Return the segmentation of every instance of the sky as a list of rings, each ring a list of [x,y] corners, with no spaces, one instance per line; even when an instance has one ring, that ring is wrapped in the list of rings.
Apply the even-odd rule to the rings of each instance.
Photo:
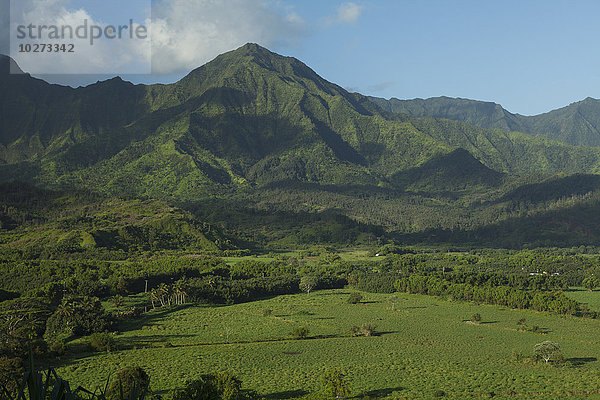
[[[22,22],[50,23],[54,20],[72,23],[82,15],[101,26],[124,23],[131,20],[150,29],[150,42],[100,40],[94,47],[85,48],[77,42],[78,56],[64,62],[31,54],[14,54],[23,69],[51,82],[76,86],[89,84],[118,74],[135,83],[171,83],[223,52],[232,50],[248,42],[258,43],[277,53],[297,57],[325,78],[349,90],[378,97],[407,99],[443,96],[468,98],[499,103],[511,112],[530,115],[546,112],[589,97],[600,98],[600,25],[597,21],[600,11],[600,2],[596,0],[505,0],[501,1],[473,0],[191,0],[15,0],[9,10],[10,0],[0,0],[0,53],[8,54],[15,25]]]

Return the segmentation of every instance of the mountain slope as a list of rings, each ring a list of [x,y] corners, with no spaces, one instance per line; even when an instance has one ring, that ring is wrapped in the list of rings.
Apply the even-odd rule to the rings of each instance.
[[[392,113],[405,114],[417,117],[427,117],[442,118],[460,121],[483,128],[491,128],[528,133],[534,135],[540,135],[572,145],[595,146],[600,146],[600,101],[589,97],[582,101],[573,103],[566,107],[535,116],[525,116],[511,113],[495,103],[457,98],[439,97],[424,99],[402,100],[394,98],[389,100],[373,97],[368,98],[383,109]]]
[[[429,117],[422,118],[390,113],[359,94],[352,94],[325,80],[300,61],[273,53],[257,45],[249,44],[219,57],[194,71],[180,81],[170,85],[132,85],[117,78],[78,89],[51,85],[26,75],[3,75],[1,79],[0,104],[7,118],[1,126],[0,182],[21,179],[49,188],[86,188],[106,195],[165,200],[199,209],[206,200],[218,199],[219,204],[236,204],[271,215],[288,210],[292,216],[301,213],[336,215],[341,214],[361,222],[382,226],[392,230],[414,232],[437,228],[472,231],[483,224],[497,223],[514,214],[516,200],[502,197],[555,174],[595,173],[600,171],[600,149],[587,147],[577,147],[531,135],[477,127],[463,122]],[[545,205],[534,202],[529,209],[535,210]],[[580,195],[575,188],[563,196]],[[258,214],[253,225],[265,220]]]
[[[86,192],[75,191],[61,192],[44,190],[17,182],[0,184],[0,248],[16,249],[31,255],[50,257],[89,252],[96,256],[107,255],[114,257],[133,251],[154,251],[184,249],[200,252],[215,252],[235,248],[231,241],[212,226],[195,218],[190,213],[160,201],[111,198],[106,198]]]

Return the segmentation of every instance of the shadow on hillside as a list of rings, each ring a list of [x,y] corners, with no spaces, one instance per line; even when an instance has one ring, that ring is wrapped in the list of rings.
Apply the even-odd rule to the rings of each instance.
[[[143,325],[149,325],[164,318],[170,314],[181,310],[195,306],[195,305],[190,303],[182,305],[161,307],[143,314],[141,317],[122,321],[119,325],[119,330],[124,331],[141,330]]]
[[[297,390],[293,390],[274,393],[267,395],[266,394],[263,398],[266,400],[280,400],[297,398],[302,397],[310,393],[304,390],[299,389]]]
[[[338,291],[334,292],[313,292],[313,295],[318,296],[334,296],[345,295],[349,295],[352,293],[350,292],[341,292]]]
[[[377,332],[372,336],[383,336],[383,335],[399,333],[399,331],[380,331],[382,332]]]
[[[598,361],[596,357],[585,357],[583,358],[567,358],[565,361],[574,367],[579,367],[585,365],[586,363]]]
[[[392,393],[404,390],[404,388],[399,386],[398,387],[381,389],[374,390],[362,393],[360,395],[353,397],[356,398],[363,398],[367,397],[380,398],[384,398],[390,396]]]
[[[119,339],[119,349],[129,349],[139,347],[146,347],[144,346],[154,347],[153,344],[162,344],[166,347],[176,347],[169,343],[172,339],[189,338],[197,336],[195,335],[188,334],[182,335],[184,334],[166,335],[154,334],[152,335],[147,335],[133,336]]]

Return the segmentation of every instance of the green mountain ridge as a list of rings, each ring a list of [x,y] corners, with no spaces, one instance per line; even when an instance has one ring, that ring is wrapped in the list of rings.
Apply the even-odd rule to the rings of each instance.
[[[592,174],[600,171],[600,148],[568,145],[562,142],[518,132],[508,132],[501,126],[480,127],[465,122],[401,114],[327,81],[297,59],[280,56],[252,43],[221,55],[172,85],[134,85],[117,78],[76,89],[49,84],[26,75],[0,75],[0,111],[5,118],[0,125],[0,183],[20,179],[46,188],[91,190],[103,195],[155,199],[191,206],[215,199],[231,201],[262,212],[319,213],[342,214],[358,222],[381,226],[393,231],[417,232],[433,228],[471,230],[483,224],[496,223],[513,215],[516,200],[505,197],[523,185],[536,184],[558,174]],[[469,106],[508,118],[499,106],[464,101]],[[536,199],[524,208],[533,211],[548,206]],[[579,196],[582,191],[573,186],[563,196]]]
[[[387,112],[410,115],[416,117],[429,117],[449,119],[468,123],[482,128],[524,132],[534,135],[540,135],[572,145],[600,146],[600,100],[594,99],[590,97],[562,108],[538,115],[526,116],[511,113],[496,103],[443,96],[425,99],[400,100],[396,98],[386,99],[372,97],[368,98]]]

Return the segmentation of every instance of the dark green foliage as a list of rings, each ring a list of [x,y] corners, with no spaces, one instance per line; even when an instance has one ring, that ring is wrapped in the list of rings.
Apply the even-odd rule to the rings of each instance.
[[[33,348],[37,356],[43,356],[46,352],[46,344],[42,339],[47,319],[51,312],[49,305],[41,299],[33,298],[20,298],[0,303],[0,356],[15,357],[25,357],[30,345]]]
[[[222,304],[230,304],[249,301],[275,295],[299,293],[299,277],[292,275],[288,275],[271,278],[254,278],[242,280],[236,280],[224,279],[218,276],[208,276],[203,278],[191,279],[188,282],[188,293],[191,298],[198,302],[204,302]]]
[[[138,366],[134,366],[132,367],[126,368],[116,373],[105,393],[106,400],[120,400],[143,399],[149,391],[150,378],[142,368]]]
[[[97,332],[90,335],[89,339],[90,345],[94,351],[101,352],[109,352],[115,349],[115,340],[112,334],[105,332]]]
[[[101,303],[97,298],[89,297],[78,298],[74,297],[66,297],[51,316],[47,319],[45,337],[51,339],[66,335],[83,336],[98,332],[103,332],[112,328],[115,323],[114,319],[106,313]]]
[[[185,388],[172,392],[172,400],[198,400],[202,399],[213,400],[237,400],[252,399],[256,397],[255,393],[251,391],[245,391],[241,389],[242,383],[238,378],[231,374],[226,372],[213,373],[201,375],[199,379],[190,382],[186,384]]]
[[[39,372],[35,367],[33,353],[30,349],[27,367],[24,373],[16,377],[16,386],[13,386],[10,382],[6,385],[0,382],[0,395],[3,400],[16,400],[20,399],[39,400],[75,400],[80,389],[79,388],[73,392],[70,387],[69,382],[60,378],[54,369],[50,368],[44,372]]]
[[[368,337],[373,336],[375,335],[376,327],[376,325],[370,323],[366,323],[360,326],[354,326],[350,328],[350,331],[353,336],[364,336]]]
[[[2,387],[5,389],[14,397],[18,390],[19,378],[21,377],[23,370],[23,360],[19,358],[0,357],[0,392]],[[1,396],[3,399],[4,394],[0,394],[0,398]]]
[[[585,278],[582,282],[583,286],[591,291],[600,286],[600,280],[598,277],[594,276],[590,276]]]
[[[353,285],[356,289],[367,292],[374,293],[391,293],[395,292],[394,284],[398,276],[398,274],[381,272],[379,273],[370,273],[358,273],[354,275],[355,282]]]
[[[470,319],[472,322],[477,323],[481,322],[482,319],[480,314],[478,313],[476,313],[472,315]]]
[[[310,275],[304,275],[300,280],[299,284],[299,288],[307,293],[308,293],[316,287],[319,282],[317,278],[317,277]]]
[[[352,292],[346,301],[350,304],[356,304],[361,302],[363,298],[363,297],[360,293],[356,292]]]
[[[347,381],[345,375],[341,371],[335,370],[327,370],[322,376],[321,380],[325,390],[327,394],[330,398],[342,398],[346,397],[350,395],[350,387]]]
[[[552,360],[556,357],[560,355],[560,347],[557,342],[549,341],[543,341],[545,342],[537,343],[534,347],[534,354],[537,360],[542,360],[546,363]]]
[[[439,296],[450,296],[456,300],[463,300],[502,305],[513,308],[528,309],[528,308],[540,311],[549,311],[561,314],[578,314],[579,303],[566,297],[563,292],[545,292],[538,290],[522,290],[507,286],[493,286],[489,284],[482,286],[478,286],[465,283],[453,283],[441,277],[414,274],[408,277],[399,279],[395,284],[398,291]]]

